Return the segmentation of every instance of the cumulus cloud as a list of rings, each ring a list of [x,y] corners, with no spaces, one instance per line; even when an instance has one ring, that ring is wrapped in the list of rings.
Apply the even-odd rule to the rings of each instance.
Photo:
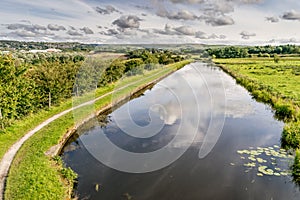
[[[179,33],[179,34],[184,35],[188,35],[190,36],[195,35],[195,32],[193,28],[188,26],[179,26],[181,27],[177,27],[173,29]]]
[[[122,16],[118,19],[116,20],[111,24],[116,25],[121,29],[119,30],[125,31],[123,30],[128,29],[139,28],[140,24],[140,21],[142,21],[138,16],[132,15],[128,15],[126,16]]]
[[[289,20],[300,20],[300,12],[294,11],[296,10],[292,10],[287,12],[286,12],[282,15],[282,19]]]
[[[14,24],[8,24],[6,25],[7,29],[11,30],[15,30],[22,29],[24,30],[33,32],[41,30],[46,30],[46,27],[41,25],[35,24],[22,24],[16,23]]]
[[[71,30],[67,31],[67,34],[71,36],[81,36],[83,35],[79,32],[75,30]]]
[[[224,35],[219,35],[219,36],[213,33],[214,34],[208,35],[204,32],[200,31],[198,31],[195,33],[195,37],[201,39],[226,39],[226,36]]]
[[[24,30],[18,30],[16,31],[9,34],[11,34],[15,35],[19,37],[26,37],[24,38],[31,37],[35,37],[36,35],[36,34],[30,31]]]
[[[117,39],[120,39],[129,41],[133,39],[134,37],[135,39],[139,37],[138,31],[140,30],[136,29],[125,29],[124,31],[120,32],[119,33],[114,35]]]
[[[241,32],[240,34],[242,37],[242,39],[246,39],[247,40],[251,38],[249,37],[253,37],[257,35],[254,33],[252,33],[245,31]]]
[[[206,23],[213,26],[220,26],[233,25],[235,22],[234,21],[231,17],[227,16],[208,16],[204,17]]]
[[[94,33],[91,29],[87,27],[84,27],[79,30],[81,30],[86,34],[94,34]]]
[[[17,24],[7,24],[5,25],[8,30],[12,30],[13,31],[8,34],[11,36],[19,37],[24,38],[28,38],[41,37],[53,35],[53,33],[49,32],[46,27],[41,25],[35,24],[21,24],[15,23]]]
[[[266,20],[270,22],[275,23],[279,22],[279,19],[277,17],[273,16],[274,17],[266,17]]]
[[[234,4],[231,2],[222,1],[219,1],[215,2],[211,2],[204,5],[202,9],[203,9],[205,13],[211,15],[211,14],[218,15],[223,15],[227,13],[230,13],[234,11]]]
[[[100,13],[101,14],[106,15],[111,14],[115,12],[117,13],[121,13],[121,12],[112,6],[110,5],[106,6],[105,8],[97,7],[95,8],[96,12]]]
[[[195,31],[192,27],[188,26],[184,26],[174,27],[172,25],[168,24],[166,24],[164,28],[164,30],[157,29],[153,29],[153,32],[156,33],[164,35],[180,35],[193,36],[195,35]]]
[[[116,30],[114,29],[109,29],[106,31],[101,31],[100,34],[108,36],[116,35],[120,33]]]
[[[47,28],[52,31],[63,31],[67,29],[63,26],[55,24],[48,24]]]
[[[207,33],[200,31],[198,31],[195,33],[195,37],[201,39],[207,39],[206,34]]]
[[[158,10],[156,14],[161,17],[165,17],[169,19],[176,20],[191,20],[198,19],[198,17],[194,14],[190,12],[187,10],[183,10],[176,12],[168,12],[166,9],[162,8]]]
[[[232,25],[235,23],[233,19],[228,14],[233,12],[235,4],[234,5],[234,0],[230,0],[232,1],[205,1],[201,7],[200,9],[203,13],[199,18],[206,22],[206,24],[214,26],[221,26]]]
[[[225,0],[223,1],[217,0],[168,0],[173,3],[190,4],[199,4],[200,6],[200,11],[202,11],[203,15],[197,18],[199,19],[199,18],[203,20],[208,24],[212,25],[213,26],[219,26],[230,25],[234,24],[234,20],[230,17],[226,15],[226,14],[234,12],[234,8],[239,5],[248,4],[257,4],[262,2],[265,0]],[[157,12],[162,13],[164,8],[160,6],[162,5],[157,3],[157,5],[161,5],[158,7],[159,11]],[[194,15],[193,19],[197,19]],[[172,17],[167,17],[170,18]]]
[[[22,29],[18,29],[14,31],[9,33],[10,36],[18,37],[23,38],[32,38],[41,37],[50,36],[54,36],[54,34],[46,30],[42,29],[28,30]]]
[[[76,30],[76,28],[72,26],[70,26],[68,27],[72,30]]]
[[[156,33],[164,35],[175,35],[176,33],[173,29],[173,27],[171,25],[167,24],[166,24],[164,28],[164,30],[156,29],[153,30],[155,34]]]

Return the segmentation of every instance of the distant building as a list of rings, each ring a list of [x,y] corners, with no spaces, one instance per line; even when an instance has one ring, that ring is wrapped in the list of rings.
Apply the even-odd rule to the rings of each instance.
[[[62,50],[58,49],[50,48],[45,50],[48,52],[62,52]]]
[[[63,51],[59,49],[49,48],[50,49],[42,50],[29,50],[30,53],[54,53],[61,52]]]
[[[2,55],[7,54],[11,53],[9,52],[11,51],[0,51],[0,52]]]
[[[46,53],[48,51],[44,50],[29,50],[29,53]]]

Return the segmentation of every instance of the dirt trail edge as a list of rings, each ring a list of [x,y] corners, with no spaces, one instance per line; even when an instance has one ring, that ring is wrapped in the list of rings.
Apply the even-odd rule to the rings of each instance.
[[[32,136],[37,132],[52,122],[66,114],[81,107],[92,104],[101,99],[117,91],[118,91],[135,84],[141,81],[142,80],[139,80],[132,83],[131,83],[119,88],[105,94],[92,100],[71,108],[62,112],[57,114],[43,122],[39,125],[27,133],[20,139],[9,148],[9,149],[4,155],[0,163],[0,200],[4,200],[4,195],[6,179],[11,165],[14,158],[16,154],[23,144]],[[146,85],[155,83],[159,81],[172,73],[176,71],[177,70],[172,70],[172,71],[148,83],[146,83]],[[145,78],[151,78],[163,72],[159,72]]]

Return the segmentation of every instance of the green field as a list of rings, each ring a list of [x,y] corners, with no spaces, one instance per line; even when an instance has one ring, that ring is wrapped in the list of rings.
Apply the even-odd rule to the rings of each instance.
[[[283,58],[277,63],[274,62],[274,59],[258,58],[229,59],[215,59],[214,62],[218,64],[225,65],[229,69],[235,73],[239,74],[241,76],[246,76],[251,79],[259,83],[269,87],[273,93],[283,98],[283,99],[292,100],[295,104],[300,105],[300,89],[299,85],[300,79],[300,57],[296,58]]]
[[[300,182],[300,150],[299,152],[300,144],[300,65],[300,57],[281,57],[278,62],[271,58],[246,58],[224,59],[214,59],[213,61],[225,71],[235,78],[237,82],[245,87],[258,100],[270,104],[275,111],[275,116],[285,121],[286,124],[282,133],[282,137],[281,141],[284,148],[291,149],[289,148],[296,149],[296,155],[295,162],[293,166],[293,171],[294,179],[298,182]]]

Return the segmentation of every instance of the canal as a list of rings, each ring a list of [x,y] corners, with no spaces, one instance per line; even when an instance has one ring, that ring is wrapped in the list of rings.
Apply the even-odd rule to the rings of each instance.
[[[254,100],[247,90],[237,84],[234,79],[217,67],[205,63],[197,62],[186,66],[132,98],[122,105],[115,106],[108,112],[101,115],[90,121],[78,130],[65,146],[61,155],[65,164],[73,169],[78,175],[78,182],[75,189],[75,194],[81,199],[97,199],[112,200],[116,199],[159,200],[186,200],[213,199],[217,200],[230,199],[272,199],[287,200],[300,199],[299,188],[293,182],[289,168],[293,161],[293,156],[280,148],[280,138],[284,123],[274,118],[274,113],[269,106]]]

